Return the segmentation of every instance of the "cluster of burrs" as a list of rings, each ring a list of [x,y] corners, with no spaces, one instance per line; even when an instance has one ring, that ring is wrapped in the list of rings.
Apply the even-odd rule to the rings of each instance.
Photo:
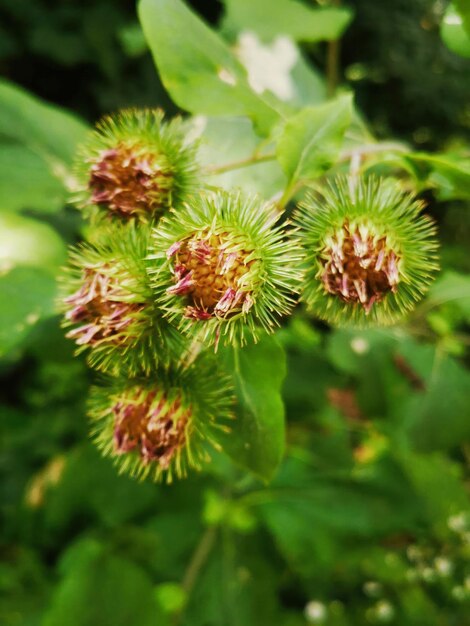
[[[90,221],[90,238],[72,251],[64,283],[62,306],[67,334],[87,356],[89,365],[109,375],[109,383],[93,391],[90,413],[94,421],[94,436],[101,449],[131,473],[155,478],[181,476],[207,459],[207,441],[218,447],[218,432],[225,430],[232,415],[233,393],[216,352],[220,345],[241,347],[267,333],[272,333],[300,298],[313,314],[332,323],[390,324],[409,311],[426,289],[436,269],[434,228],[430,220],[420,214],[421,205],[394,184],[371,178],[350,184],[341,178],[303,203],[290,224],[276,204],[238,191],[206,188],[197,161],[197,145],[188,141],[184,123],[179,119],[166,123],[160,111],[127,111],[102,121],[80,153],[77,175],[81,185],[75,200]]]

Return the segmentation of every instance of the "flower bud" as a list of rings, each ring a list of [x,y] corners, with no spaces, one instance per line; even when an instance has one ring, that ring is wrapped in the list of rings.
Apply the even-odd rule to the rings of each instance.
[[[435,227],[428,217],[420,215],[421,204],[405,193],[394,183],[381,181],[372,177],[358,182],[340,179],[322,192],[321,196],[311,197],[302,207],[298,220],[302,227],[302,235],[307,256],[307,266],[303,299],[313,313],[331,323],[349,323],[359,326],[391,324],[411,310],[427,289],[437,269]]]
[[[210,460],[207,443],[217,448],[217,431],[228,431],[228,420],[232,417],[231,410],[233,401],[232,392],[225,377],[218,374],[215,363],[202,356],[187,368],[160,370],[149,379],[122,379],[112,380],[107,387],[95,388],[92,393],[90,415],[94,423],[93,435],[97,444],[104,454],[112,456],[122,470],[140,478],[151,477],[155,480],[166,479],[169,483],[174,476],[185,477],[189,468],[200,469],[203,463]]]
[[[156,220],[172,206],[177,204],[195,189],[196,181],[195,146],[186,144],[181,120],[166,123],[160,110],[135,110],[131,109],[104,118],[91,135],[87,144],[82,147],[79,157],[78,173],[81,189],[76,201],[80,207],[96,206],[99,214],[123,220],[134,218],[143,221]]]
[[[246,198],[237,193],[222,192],[200,196],[162,220],[154,233],[154,242],[151,256],[153,285],[159,303],[166,314],[186,334],[197,333],[201,340],[217,344],[221,337],[225,343],[244,344],[251,335],[256,340],[261,330],[272,331],[276,326],[280,317],[290,311],[301,279],[299,246],[294,238],[288,239],[286,232],[275,224],[277,217],[272,207],[267,207],[257,198]]]

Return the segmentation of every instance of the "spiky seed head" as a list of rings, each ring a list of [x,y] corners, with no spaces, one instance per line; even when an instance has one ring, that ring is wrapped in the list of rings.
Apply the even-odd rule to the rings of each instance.
[[[190,406],[182,406],[182,398],[178,394],[170,401],[161,390],[146,390],[138,386],[128,391],[127,395],[118,400],[111,408],[114,419],[114,432],[113,441],[116,454],[123,454],[135,450],[144,464],[155,461],[161,469],[167,470],[174,455],[186,444],[188,426],[192,417]]]
[[[334,324],[351,324],[359,326],[391,324],[411,310],[427,289],[438,267],[436,251],[438,246],[433,222],[426,216],[420,215],[423,205],[409,194],[404,194],[396,182],[371,178],[355,180],[340,178],[328,186],[321,194],[313,195],[303,204],[297,218],[306,252],[306,272],[303,299],[314,314]]]
[[[146,269],[146,257],[150,230],[133,224],[122,225],[109,225],[94,244],[84,243],[72,250],[70,254],[70,264],[63,273],[59,306],[65,315],[63,324],[68,330],[67,337],[75,341],[79,351],[87,350],[89,364],[99,370],[115,373],[122,371],[132,374],[151,371],[155,364],[168,359],[172,347],[182,345],[177,332],[162,316],[155,305]]]
[[[203,464],[210,460],[209,446],[218,448],[218,432],[228,432],[232,413],[233,395],[227,379],[218,373],[214,361],[209,364],[207,355],[199,358],[189,367],[180,367],[155,371],[150,379],[114,379],[105,387],[96,388],[91,392],[90,415],[93,421],[93,437],[104,454],[113,457],[122,471],[141,478],[150,477],[156,480],[165,479],[170,482],[174,476],[180,478],[186,476],[189,469],[200,469]]]
[[[171,321],[175,322],[184,334],[197,334],[200,340],[217,344],[220,338],[224,343],[244,344],[249,337],[256,339],[262,330],[270,332],[277,326],[280,317],[291,310],[301,279],[300,263],[301,253],[292,230],[288,235],[284,229],[276,224],[278,217],[273,207],[265,204],[257,197],[246,197],[240,194],[221,191],[214,194],[205,194],[194,198],[183,207],[163,219],[155,230],[149,265],[157,301]]]
[[[64,299],[64,303],[67,308],[65,315],[65,320],[75,327],[67,333],[67,337],[75,340],[78,346],[88,345],[93,346],[105,340],[119,344],[125,340],[125,330],[137,320],[137,315],[145,306],[145,302],[129,302],[130,290],[123,286],[132,279],[115,265],[104,262],[97,262],[92,265],[85,263],[80,275],[80,285],[76,291]]]
[[[77,169],[81,189],[77,196],[77,202],[80,207],[97,206],[98,214],[125,220],[132,218],[145,221],[155,221],[174,204],[177,204],[196,188],[198,178],[195,157],[195,146],[186,143],[183,124],[178,118],[168,123],[163,121],[163,113],[159,110],[139,110],[129,109],[103,119],[80,151]]]

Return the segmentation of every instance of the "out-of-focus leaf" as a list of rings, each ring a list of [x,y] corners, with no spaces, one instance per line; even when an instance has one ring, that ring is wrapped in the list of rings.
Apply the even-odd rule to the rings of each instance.
[[[445,154],[430,154],[421,152],[407,154],[403,158],[404,162],[412,165],[414,174],[419,181],[436,188],[437,197],[442,200],[461,199],[466,200],[470,198],[470,161],[467,156],[449,153]]]
[[[414,526],[417,511],[412,492],[406,483],[398,494],[391,494],[379,485],[351,479],[332,479],[317,472],[308,464],[290,457],[270,487],[263,493],[251,493],[246,498],[255,506],[264,522],[272,534],[282,554],[297,569],[305,574],[314,571],[320,566],[327,566],[336,560],[343,549],[342,540],[346,537],[358,540],[386,533],[393,529]],[[396,498],[401,502],[398,508]]]
[[[257,33],[266,40],[270,40],[279,35],[286,34],[298,41],[314,42],[324,40],[332,40],[340,37],[349,24],[352,18],[352,11],[345,7],[327,7],[321,8],[307,5],[295,0],[256,0],[224,0],[226,10],[223,27],[230,32],[246,29]]]
[[[250,121],[242,117],[209,117],[197,116],[192,122],[194,130],[201,139],[199,157],[202,164],[217,167],[251,158],[255,154],[259,144],[259,140]],[[213,184],[228,189],[238,186],[248,192],[257,193],[268,199],[285,186],[285,177],[279,165],[275,160],[265,162],[255,163],[246,167],[236,168],[221,174],[211,176],[209,180]]]
[[[225,531],[221,536],[216,536],[215,543],[204,569],[200,573],[182,620],[182,626],[257,626],[273,624],[279,624],[279,617],[276,584],[277,573],[275,563],[268,560],[262,550],[262,545],[250,537],[240,537],[229,531]]]
[[[119,38],[124,51],[130,58],[138,57],[144,54],[148,48],[147,43],[140,24],[136,22],[137,23],[126,24],[119,32]]]
[[[282,458],[284,447],[284,407],[281,395],[281,387],[286,373],[285,356],[283,349],[274,338],[266,336],[257,345],[249,345],[242,349],[227,348],[222,353],[228,368],[232,372],[236,389],[238,401],[237,417],[231,425],[231,432],[223,436],[222,443],[224,449],[236,463],[241,465],[266,481],[272,478]]]
[[[400,345],[399,352],[405,359],[410,368],[420,376],[424,384],[424,390],[416,392],[398,410],[405,429],[414,448],[419,451],[429,451],[446,450],[470,439],[470,374],[455,360],[440,352],[438,347],[415,344],[410,340]]]
[[[43,626],[93,626],[101,625],[126,626],[153,626],[165,623],[158,607],[154,594],[152,581],[142,569],[126,558],[112,553],[106,546],[93,539],[84,539],[70,548],[64,555],[61,566],[64,575],[52,598],[50,607],[47,611],[43,621]]]
[[[265,93],[257,94],[251,90],[247,80],[246,72],[223,40],[180,0],[141,0],[139,4],[139,14],[143,29],[165,88],[177,104],[190,112],[211,115],[246,115],[254,121],[260,132],[267,134],[279,119],[283,106],[275,97]]]
[[[339,370],[352,376],[355,380],[357,399],[360,407],[368,416],[376,417],[388,414],[408,391],[408,384],[395,365],[393,357],[396,349],[402,339],[406,340],[406,335],[401,330],[383,329],[372,329],[362,330],[338,329],[333,332],[328,339],[327,350],[330,360]]]
[[[7,210],[17,211],[23,209],[33,209],[43,212],[56,212],[64,206],[66,199],[66,191],[63,181],[55,175],[45,160],[30,149],[21,144],[13,143],[7,143],[0,146],[0,184],[1,210]]]
[[[0,213],[0,270],[8,269],[17,265],[26,265],[56,271],[65,260],[66,255],[65,244],[56,231],[46,224],[39,221],[11,213]]]
[[[20,142],[45,159],[52,169],[65,176],[64,167],[72,162],[78,145],[84,138],[88,129],[86,125],[73,115],[52,105],[48,104],[33,96],[21,88],[5,80],[0,80],[0,135]]]
[[[54,303],[56,292],[56,281],[51,274],[41,269],[24,267],[17,267],[0,276],[0,356],[4,355],[22,342],[39,319],[52,315],[54,311]]]
[[[450,4],[443,18],[441,26],[441,36],[444,42],[451,51],[463,57],[470,57],[470,36],[465,26],[464,20],[453,4]]]
[[[48,531],[57,535],[64,533],[77,515],[86,513],[106,526],[113,527],[127,522],[144,511],[151,510],[156,501],[156,487],[149,483],[139,483],[127,477],[120,477],[109,460],[101,458],[95,448],[90,445],[74,451],[67,457],[64,470],[59,482],[47,495],[46,506],[44,512],[44,522]],[[99,480],[94,479],[99,475]]]
[[[318,106],[305,108],[286,122],[277,145],[277,157],[290,182],[314,179],[332,166],[340,150],[345,133],[352,120],[352,98],[349,94],[336,100]]]
[[[447,530],[447,521],[450,516],[468,508],[468,493],[462,480],[462,476],[458,464],[453,463],[441,453],[426,454],[426,455],[407,452],[401,455],[400,462],[423,504],[424,512],[430,523],[435,525],[439,524],[443,529]]]
[[[425,305],[427,307],[432,307],[437,306],[451,302],[455,304],[462,312],[467,320],[470,321],[470,276],[450,271],[447,271],[440,276],[431,287],[428,294]]]

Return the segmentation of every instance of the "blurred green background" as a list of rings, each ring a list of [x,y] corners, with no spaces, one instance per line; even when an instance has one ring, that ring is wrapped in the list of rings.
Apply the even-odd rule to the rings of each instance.
[[[84,228],[78,212],[67,206],[67,177],[77,141],[100,115],[124,106],[162,106],[170,115],[178,111],[163,90],[137,20],[134,3],[123,0],[0,0],[0,72],[7,81],[0,84],[0,408],[2,423],[2,521],[0,581],[0,624],[7,626],[268,626],[301,626],[309,623],[339,626],[387,623],[399,626],[463,626],[470,621],[470,517],[468,491],[470,400],[469,346],[470,342],[470,169],[462,163],[459,181],[467,195],[424,192],[430,211],[440,226],[443,272],[429,295],[406,326],[388,330],[361,331],[333,330],[298,313],[279,333],[288,355],[288,374],[283,390],[288,422],[286,459],[273,482],[267,487],[219,457],[201,474],[170,486],[140,484],[117,474],[109,460],[103,460],[88,441],[85,401],[92,375],[64,338],[55,313],[56,275],[66,256],[66,245],[78,241]],[[470,127],[470,60],[451,51],[441,40],[440,27],[449,3],[442,0],[356,0],[345,3],[354,13],[338,49],[338,80],[355,91],[358,106],[377,137],[404,140],[419,150],[460,150],[469,155]],[[232,41],[234,27],[225,11],[238,0],[223,2],[191,1],[193,8]],[[302,49],[321,77],[331,60],[329,43],[304,43]]]

